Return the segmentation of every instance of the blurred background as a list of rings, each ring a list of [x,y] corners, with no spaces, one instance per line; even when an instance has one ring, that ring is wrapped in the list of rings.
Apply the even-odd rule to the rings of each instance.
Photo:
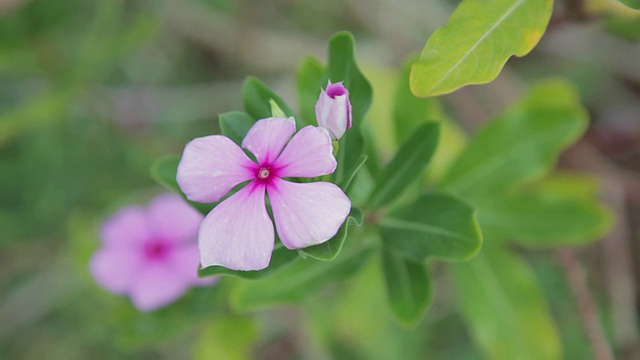
[[[250,74],[263,80],[295,108],[295,69],[306,54],[325,60],[325,42],[335,31],[348,30],[355,35],[359,63],[374,86],[374,106],[368,120],[374,123],[388,118],[395,77],[406,57],[420,52],[429,35],[446,21],[458,0],[249,1],[245,0],[0,0],[0,359],[168,358],[243,358],[276,359],[373,358],[379,338],[385,338],[390,349],[376,355],[392,358],[481,359],[460,319],[445,275],[437,279],[435,302],[415,331],[391,324],[383,333],[374,333],[371,313],[384,306],[384,294],[367,283],[371,268],[354,278],[334,315],[337,343],[325,344],[322,294],[310,299],[308,308],[287,307],[248,316],[232,314],[225,305],[226,285],[193,290],[175,305],[151,314],[139,314],[126,299],[109,294],[92,283],[86,262],[98,245],[97,230],[101,221],[125,203],[143,203],[164,190],[151,179],[148,168],[159,156],[180,154],[186,142],[195,137],[218,132],[217,113],[242,109],[240,89],[243,78]],[[512,59],[497,80],[487,85],[467,87],[442,98],[446,111],[468,133],[508,107],[537,78],[562,75],[574,81],[591,116],[589,133],[563,156],[560,166],[593,174],[600,182],[602,200],[615,214],[618,222],[606,238],[576,252],[543,251],[527,254],[547,295],[560,331],[566,359],[589,359],[587,315],[596,316],[611,347],[625,358],[639,357],[637,332],[640,279],[640,45],[640,15],[611,0],[558,0],[548,30],[538,47],[523,59]],[[376,132],[385,159],[395,150],[383,131]],[[580,280],[586,280],[588,293],[573,295]]]

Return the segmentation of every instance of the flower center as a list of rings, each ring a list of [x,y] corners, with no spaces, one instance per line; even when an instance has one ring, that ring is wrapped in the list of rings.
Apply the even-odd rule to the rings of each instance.
[[[155,240],[150,242],[149,242],[144,245],[144,253],[147,259],[154,260],[159,260],[167,257],[170,251],[170,244],[160,240]]]
[[[265,180],[269,178],[271,174],[271,168],[269,167],[260,167],[260,168],[258,171],[257,175],[259,179]]]

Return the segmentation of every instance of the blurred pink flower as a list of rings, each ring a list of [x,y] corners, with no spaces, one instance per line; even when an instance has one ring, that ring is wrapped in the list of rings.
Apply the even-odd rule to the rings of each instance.
[[[344,133],[351,127],[352,123],[351,105],[349,99],[349,91],[343,86],[342,82],[332,83],[329,80],[326,90],[322,90],[315,107],[316,117],[319,126],[323,127],[329,130],[333,140],[337,140],[341,138]]]
[[[252,153],[257,161],[251,160],[238,145],[225,136],[215,135],[194,139],[186,146],[178,168],[177,181],[189,200],[208,203],[218,201],[240,183],[250,180],[248,184],[216,206],[205,218],[199,232],[200,259],[203,267],[218,265],[237,270],[259,270],[268,266],[274,246],[274,227],[266,208],[265,194],[268,195],[278,235],[285,247],[292,249],[302,248],[324,242],[333,237],[348,216],[351,204],[349,199],[337,185],[327,182],[295,183],[282,179],[286,177],[314,177],[333,173],[337,164],[332,154],[332,142],[327,130],[309,125],[295,134],[295,121],[291,118],[270,118],[257,121],[248,132],[241,145]]]
[[[195,238],[203,216],[176,194],[164,194],[155,198],[146,209],[136,206],[124,207],[104,223],[101,232],[102,245],[92,257],[89,264],[91,273],[96,282],[105,289],[117,294],[127,294],[138,309],[145,311],[150,311],[174,302],[193,285],[207,285],[215,282],[216,278],[197,278],[198,252]]]

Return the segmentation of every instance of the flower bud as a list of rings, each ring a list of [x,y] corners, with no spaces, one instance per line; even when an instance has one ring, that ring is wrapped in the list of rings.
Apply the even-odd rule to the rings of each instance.
[[[351,105],[349,101],[349,94],[347,89],[339,82],[332,84],[329,80],[326,90],[322,90],[315,107],[317,121],[319,126],[328,129],[333,140],[338,140],[352,124]]]

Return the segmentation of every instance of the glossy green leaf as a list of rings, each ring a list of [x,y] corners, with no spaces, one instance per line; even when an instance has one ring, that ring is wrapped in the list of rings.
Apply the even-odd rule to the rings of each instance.
[[[222,134],[233,140],[239,146],[250,128],[252,127],[256,120],[247,114],[246,113],[234,111],[225,113],[219,115],[219,122]]]
[[[394,95],[392,115],[395,139],[396,144],[403,144],[411,135],[416,128],[428,120],[426,119],[439,120],[444,117],[442,113],[441,106],[436,98],[418,98],[411,92],[409,80],[411,65],[415,62],[416,58],[412,57],[406,61],[398,77],[398,83]]]
[[[327,66],[328,78],[332,83],[343,81],[344,86],[349,90],[349,98],[352,105],[352,126],[357,129],[360,125],[371,104],[372,94],[372,90],[371,86],[358,67],[355,58],[355,42],[353,36],[347,32],[338,32],[329,39],[328,50],[329,61]]]
[[[243,282],[232,294],[232,305],[238,309],[243,310],[255,309],[282,303],[295,303],[303,301],[309,295],[325,284],[336,281],[343,280],[366,264],[374,250],[366,249],[361,251],[344,254],[331,262],[320,261],[310,258],[305,259],[299,258],[290,266],[274,275],[257,281]]]
[[[432,122],[420,125],[400,148],[395,156],[387,165],[376,179],[376,185],[370,199],[370,206],[374,209],[387,205],[397,198],[405,189],[423,173],[425,168],[429,162],[437,146],[440,128],[438,123]]]
[[[490,359],[498,360],[537,359],[559,359],[561,354],[559,339],[553,320],[547,308],[545,297],[532,271],[524,261],[501,248],[487,245],[480,254],[467,263],[453,265],[453,276],[458,294],[457,298],[474,339]]]
[[[337,164],[336,170],[331,175],[331,180],[339,186],[345,191],[347,191],[350,184],[355,176],[367,159],[367,156],[362,154],[365,149],[364,139],[362,133],[353,128],[346,132],[344,136],[339,140],[338,145],[339,148],[336,156]]]
[[[413,65],[411,73],[411,90],[417,96],[431,96],[449,93],[465,85],[491,82],[499,73],[506,62],[512,55],[523,56],[530,52],[544,33],[551,16],[553,5],[553,0],[463,0],[453,13],[444,26],[436,30],[426,43],[418,62]]]
[[[403,322],[411,325],[416,323],[423,314],[431,300],[432,296],[430,280],[428,275],[428,271],[425,264],[414,262],[392,252],[387,251],[383,251],[382,256],[383,268],[388,300],[395,315]]]
[[[322,87],[326,86],[326,81],[323,85],[323,81],[325,74],[325,66],[317,59],[313,57],[305,57],[301,63],[298,69],[296,78],[298,99],[300,106],[301,120],[304,125],[317,125],[315,113],[315,105],[318,99]]]
[[[180,189],[176,179],[177,169],[180,159],[176,157],[172,156],[166,156],[155,161],[151,168],[151,176],[159,183],[169,189],[173,191],[178,193],[182,193]]]
[[[347,236],[349,225],[355,225],[360,226],[363,221],[364,215],[360,209],[356,208],[352,208],[350,213],[344,223],[340,228],[337,234],[332,238],[324,243],[301,249],[300,252],[303,256],[308,256],[318,260],[327,261],[332,261],[338,256],[341,251]]]
[[[421,262],[430,257],[456,261],[467,260],[478,252],[482,243],[482,235],[476,219],[476,210],[471,205],[456,197],[446,194],[434,193],[420,196],[414,203],[396,209],[388,213],[380,222],[382,238],[387,249],[415,262]]]
[[[270,89],[262,82],[256,78],[249,76],[244,80],[242,87],[242,95],[246,113],[253,117],[256,120],[272,117],[271,106],[269,102],[272,98],[276,103],[284,112],[288,116],[294,116],[293,112],[279,96]]]
[[[464,152],[459,156],[442,179],[441,188],[475,200],[481,197],[493,196],[497,193],[502,193],[516,186],[544,175],[552,169],[561,151],[580,137],[587,125],[587,113],[579,102],[578,95],[568,83],[560,80],[549,80],[537,84],[523,101],[500,118],[487,124],[474,136]]]
[[[232,270],[222,266],[211,266],[199,269],[198,274],[199,277],[204,277],[222,275],[229,275],[246,279],[258,279],[270,276],[288,266],[295,260],[299,258],[298,252],[296,251],[287,249],[279,242],[275,247],[268,267],[262,270],[244,271]]]
[[[229,360],[253,359],[252,346],[258,337],[258,330],[256,324],[250,318],[230,317],[225,318],[217,318],[210,323],[199,335],[194,346],[193,357],[196,360],[222,359]]]
[[[360,169],[366,164],[368,160],[368,156],[363,154],[359,157],[355,163],[354,162],[352,168],[345,168],[345,170],[342,177],[338,180],[337,184],[344,190],[348,190],[352,182]]]
[[[177,169],[180,159],[172,156],[166,156],[155,161],[150,170],[152,178],[153,178],[159,183],[169,189],[179,194],[186,199],[186,197],[179,186],[176,179]],[[208,214],[217,203],[209,204],[200,203],[187,200],[186,201],[204,215]]]
[[[640,10],[640,0],[617,0],[631,8],[638,10]]]
[[[373,130],[371,125],[369,121],[362,124],[361,131],[363,137],[364,143],[364,152],[367,159],[365,164],[370,174],[374,177],[378,175],[382,166],[380,162],[379,155],[380,152],[378,146],[379,144],[374,137]]]

